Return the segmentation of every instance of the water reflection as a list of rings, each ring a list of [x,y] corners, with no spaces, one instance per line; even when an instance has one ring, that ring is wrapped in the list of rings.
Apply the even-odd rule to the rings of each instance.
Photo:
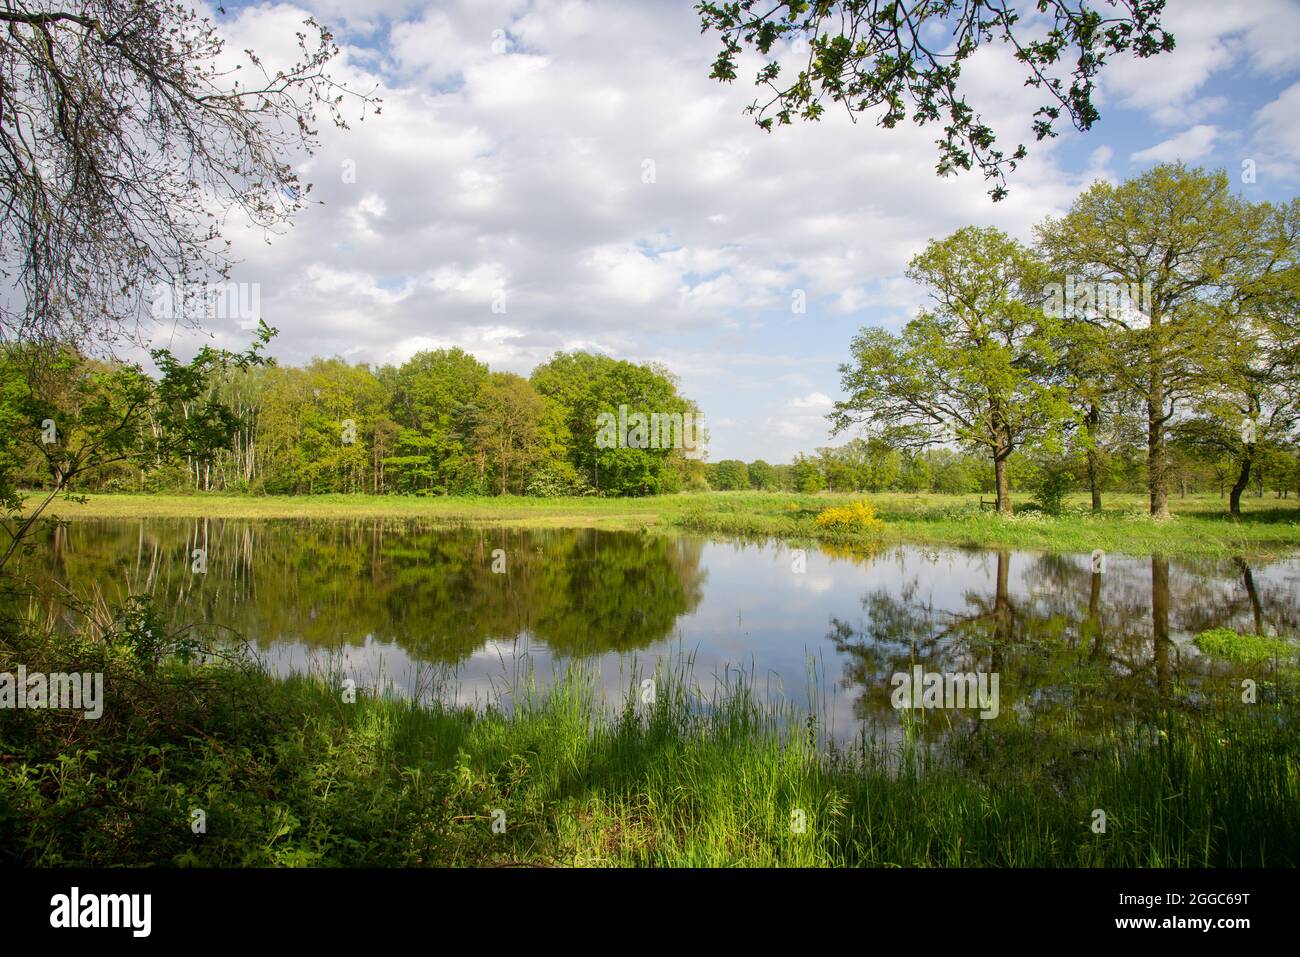
[[[476,702],[499,691],[502,678],[524,658],[542,684],[574,658],[598,665],[611,698],[620,696],[633,663],[652,670],[655,660],[674,651],[691,656],[705,693],[739,666],[754,676],[761,692],[819,707],[830,733],[843,738],[867,727],[888,735],[900,720],[890,701],[890,676],[918,665],[939,672],[991,672],[1001,674],[1002,720],[1023,720],[1026,714],[1057,714],[1084,725],[1117,708],[1140,711],[1168,698],[1200,695],[1217,672],[1189,641],[1199,631],[1219,625],[1262,634],[1295,634],[1300,621],[1297,559],[1257,565],[1238,560],[1109,557],[1104,572],[1095,573],[1089,556],[964,549],[893,548],[878,554],[810,552],[805,573],[795,572],[784,547],[590,530],[522,530],[431,527],[404,522],[84,521],[53,532],[26,562],[28,571],[115,600],[133,593],[153,594],[175,627],[203,622],[240,632],[277,670],[301,669],[332,654],[365,685],[385,677],[412,692],[419,665],[455,668],[455,697]],[[935,732],[977,720],[972,713],[928,712],[918,719]],[[191,571],[196,549],[206,555],[206,575]],[[809,679],[809,659],[823,667]]]
[[[1000,673],[1003,702],[1014,702],[1018,712],[1068,711],[1082,725],[1118,708],[1152,712],[1175,698],[1186,704],[1216,675],[1234,677],[1233,670],[1207,661],[1189,640],[1203,629],[1224,626],[1260,634],[1295,634],[1300,618],[1295,560],[1254,568],[1244,561],[1173,561],[1163,554],[1144,559],[1111,558],[1106,572],[1095,571],[1088,555],[1033,554],[996,550],[968,553],[968,561],[985,566],[984,583],[962,589],[959,604],[938,583],[951,569],[951,560],[912,561],[909,575],[867,590],[858,619],[832,618],[828,637],[844,660],[841,686],[863,690],[855,699],[855,717],[872,725],[889,726],[896,718],[889,696],[889,676],[921,664],[926,671]],[[932,727],[973,719],[973,715],[932,710],[921,716]],[[1256,584],[1257,573],[1268,583],[1264,590]]]
[[[173,609],[173,623],[214,622],[237,631],[265,650],[287,641],[319,649],[339,649],[372,641],[399,646],[414,659],[447,665],[463,662],[487,643],[528,636],[562,657],[640,650],[666,638],[676,621],[699,603],[704,576],[700,566],[701,543],[686,539],[603,535],[591,530],[526,532],[504,529],[432,529],[396,523],[209,522],[185,523],[93,523],[59,531],[45,554],[43,573],[67,583],[93,583],[105,592],[153,594],[159,607]],[[194,574],[192,556],[201,549],[207,572]]]

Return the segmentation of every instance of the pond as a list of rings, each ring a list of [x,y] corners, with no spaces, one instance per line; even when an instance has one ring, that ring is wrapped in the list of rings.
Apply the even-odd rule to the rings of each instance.
[[[1137,713],[1168,699],[1193,704],[1215,682],[1241,678],[1199,653],[1191,638],[1219,625],[1254,634],[1295,634],[1300,617],[1300,559],[1291,556],[1268,563],[1222,560],[1054,554],[999,550],[893,546],[869,553],[630,532],[437,527],[402,521],[321,522],[216,520],[78,521],[49,531],[26,563],[28,574],[55,580],[78,593],[118,601],[131,594],[150,594],[172,629],[193,625],[214,636],[238,635],[273,672],[325,670],[369,687],[422,698],[434,694],[463,704],[509,706],[530,680],[543,689],[574,662],[595,672],[609,702],[622,702],[635,675],[653,675],[657,665],[687,670],[706,697],[744,682],[763,699],[812,710],[833,739],[885,735],[898,727],[898,675],[997,675],[1001,711],[1056,713],[1083,724],[1116,711]],[[922,726],[938,733],[981,714],[972,701],[960,709],[920,711]]]

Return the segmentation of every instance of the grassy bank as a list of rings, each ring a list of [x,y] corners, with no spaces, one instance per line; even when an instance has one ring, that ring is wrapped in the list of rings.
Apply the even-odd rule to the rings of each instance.
[[[715,492],[639,498],[419,498],[388,496],[263,497],[216,495],[91,495],[86,503],[57,501],[51,512],[64,517],[309,518],[409,518],[436,522],[541,527],[593,527],[627,530],[673,528],[725,535],[870,544],[877,538],[830,533],[816,527],[815,519],[820,510],[858,496]],[[1172,500],[1173,518],[1157,523],[1144,514],[1145,502],[1142,496],[1109,496],[1103,514],[1090,515],[1082,495],[1070,500],[1068,513],[1056,518],[1024,510],[1008,520],[980,507],[980,496],[908,495],[893,493],[867,497],[887,524],[880,541],[1090,552],[1095,549],[1127,554],[1278,555],[1300,548],[1300,504],[1292,500],[1246,498],[1241,522],[1232,521],[1218,497],[1196,496]]]
[[[607,715],[596,703],[591,681],[578,670],[545,695],[524,695],[511,713],[479,713],[439,703],[428,707],[361,694],[353,704],[323,675],[278,681],[245,666],[170,663],[142,614],[120,626],[112,640],[58,645],[28,637],[0,642],[0,672],[20,661],[50,670],[103,669],[108,702],[98,722],[50,711],[0,711],[0,865],[460,865],[1239,866],[1300,864],[1300,732],[1291,705],[1238,706],[1230,694],[1214,713],[1155,712],[1149,727],[1116,727],[1091,736],[1017,715],[1009,708],[937,753],[902,742],[895,751],[827,749],[799,715],[762,708],[741,689],[724,700],[702,702],[681,675],[661,675],[653,707],[632,696],[622,714]],[[1104,835],[1091,829],[1098,808],[1108,816]],[[196,808],[204,813],[205,833],[195,833]]]

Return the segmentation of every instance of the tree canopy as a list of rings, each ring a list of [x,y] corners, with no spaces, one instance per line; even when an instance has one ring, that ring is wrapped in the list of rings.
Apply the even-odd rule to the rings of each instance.
[[[876,427],[893,445],[923,446],[947,441],[981,449],[993,460],[998,510],[1010,513],[1007,462],[1013,452],[1026,442],[1050,440],[1070,414],[1066,393],[1045,375],[1055,360],[1059,326],[1041,307],[1048,274],[1028,249],[998,230],[967,227],[940,241],[934,241],[910,263],[909,276],[929,289],[933,306],[923,310],[897,337],[879,329],[866,329],[851,343],[852,362],[841,367],[842,387],[849,397],[837,403],[832,418],[837,433],[858,422]]]
[[[1175,40],[1160,24],[1165,0],[1043,0],[1027,5],[1028,15],[1004,0],[971,3],[964,0],[784,0],[705,0],[697,4],[703,31],[716,31],[722,45],[710,75],[727,83],[737,78],[741,54],[750,49],[765,59],[754,80],[770,94],[747,108],[763,129],[821,117],[830,101],[853,117],[876,109],[880,127],[892,128],[910,118],[917,126],[942,123],[937,174],[979,168],[994,184],[989,193],[996,202],[1006,196],[1006,176],[1028,152],[1021,143],[1008,156],[997,144],[997,134],[968,102],[962,87],[962,65],[982,47],[999,40],[1010,47],[1024,70],[1024,84],[1043,92],[1043,104],[1034,113],[1033,131],[1038,140],[1057,135],[1055,125],[1063,113],[1081,132],[1090,129],[1100,115],[1093,101],[1096,77],[1113,54],[1127,53],[1142,59],[1174,49]],[[788,42],[800,60],[797,74],[786,78],[777,55]]]
[[[6,0],[0,13],[0,274],[15,290],[0,297],[0,338],[101,345],[134,333],[165,287],[169,301],[193,299],[192,286],[227,280],[234,262],[222,228],[231,220],[265,230],[281,228],[307,200],[311,185],[301,182],[294,165],[315,147],[319,117],[345,127],[344,97],[353,96],[361,119],[380,103],[331,78],[327,67],[339,52],[330,32],[310,17],[297,34],[298,61],[278,66],[267,64],[249,49],[236,64],[214,22],[186,5],[157,0]],[[171,319],[192,318],[181,308]]]

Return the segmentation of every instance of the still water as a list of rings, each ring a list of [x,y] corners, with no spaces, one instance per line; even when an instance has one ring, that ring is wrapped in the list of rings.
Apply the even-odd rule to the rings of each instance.
[[[369,687],[420,697],[434,692],[464,704],[509,706],[526,674],[542,689],[575,661],[596,671],[610,701],[622,701],[634,673],[652,675],[658,662],[690,665],[692,679],[707,696],[744,678],[761,697],[813,710],[836,739],[898,726],[890,678],[920,665],[927,671],[998,673],[1003,712],[1068,712],[1075,721],[1172,699],[1191,702],[1230,673],[1201,655],[1190,639],[1217,625],[1258,634],[1294,634],[1300,621],[1300,558],[1272,562],[1109,556],[1098,574],[1089,555],[898,546],[871,553],[809,549],[804,559],[787,546],[590,530],[523,530],[425,526],[399,521],[331,522],[211,520],[80,521],[50,532],[26,563],[28,572],[116,602],[132,594],[151,594],[174,630],[191,625],[214,637],[237,635],[274,672],[329,670]],[[950,726],[954,715],[928,713],[925,720]]]

